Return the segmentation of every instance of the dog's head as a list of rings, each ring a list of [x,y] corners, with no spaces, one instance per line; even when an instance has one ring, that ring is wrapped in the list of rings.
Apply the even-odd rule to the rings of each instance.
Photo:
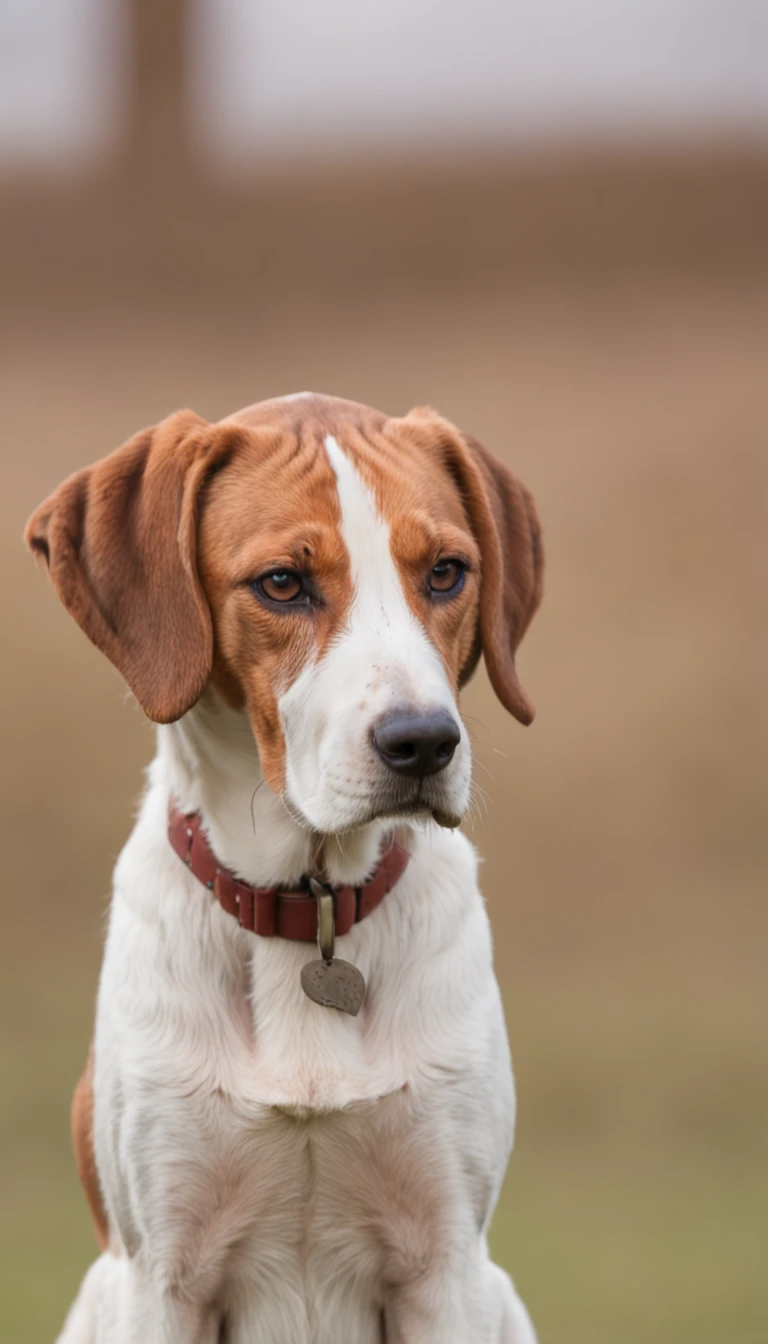
[[[524,724],[534,713],[516,675],[515,652],[541,596],[542,552],[532,497],[504,465],[428,408],[394,420],[359,405],[330,398],[304,395],[260,404],[213,426],[185,411],[138,435],[101,462],[71,477],[34,513],[25,534],[32,550],[45,558],[58,595],[85,632],[120,670],[150,719],[176,721],[197,702],[208,682],[230,705],[247,709],[267,781],[315,831],[336,835],[379,817],[430,814],[443,824],[458,825],[469,799],[470,750],[455,702],[483,652],[494,689],[505,707]]]

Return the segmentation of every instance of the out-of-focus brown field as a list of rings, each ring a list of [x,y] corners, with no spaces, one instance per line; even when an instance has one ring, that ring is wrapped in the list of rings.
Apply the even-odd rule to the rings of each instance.
[[[580,195],[566,175],[545,185],[497,168],[445,176],[434,189],[321,176],[240,196],[209,188],[203,202],[84,185],[11,192],[0,216],[5,305],[0,313],[3,456],[0,526],[3,651],[0,921],[0,1336],[6,1344],[39,1344],[52,1339],[95,1248],[68,1147],[68,1098],[88,1045],[111,866],[129,829],[153,735],[113,671],[71,622],[20,543],[26,515],[68,472],[105,454],[141,426],[184,404],[213,419],[257,398],[312,387],[398,411],[429,401],[509,461],[535,493],[546,535],[547,596],[521,651],[521,673],[539,714],[527,732],[506,717],[480,674],[465,696],[482,798],[471,828],[480,849],[519,1088],[518,1140],[492,1237],[497,1257],[515,1276],[544,1340],[559,1344],[760,1344],[768,1330],[765,922],[765,721],[760,674],[766,672],[766,273],[756,235],[766,207],[762,160],[679,195],[671,224],[664,191],[628,171],[606,207],[552,217]],[[649,190],[655,206],[634,230],[608,227],[612,209],[638,211]]]

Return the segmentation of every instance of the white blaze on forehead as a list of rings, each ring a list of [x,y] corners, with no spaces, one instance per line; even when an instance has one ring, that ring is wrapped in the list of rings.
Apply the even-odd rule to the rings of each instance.
[[[394,681],[411,681],[408,697],[415,701],[443,699],[446,687],[444,670],[437,651],[429,640],[423,626],[408,605],[390,546],[390,528],[379,512],[374,494],[332,435],[325,438],[325,448],[336,477],[341,514],[341,533],[349,556],[354,595],[347,621],[347,640],[355,631],[368,656],[373,655],[378,663],[400,664]],[[401,684],[400,695],[407,689]]]
[[[357,593],[368,578],[382,578],[386,574],[401,589],[394,570],[389,543],[389,528],[379,515],[373,494],[342,450],[333,436],[327,435],[325,441],[325,448],[336,477],[342,521],[342,535],[350,558],[353,582]]]

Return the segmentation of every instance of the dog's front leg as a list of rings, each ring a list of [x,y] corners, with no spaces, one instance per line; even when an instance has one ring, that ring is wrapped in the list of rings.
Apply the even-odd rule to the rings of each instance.
[[[221,1332],[221,1314],[215,1307],[182,1301],[167,1292],[149,1300],[143,1298],[131,1305],[124,1331],[116,1336],[120,1344],[218,1344]]]
[[[105,1332],[103,1344],[217,1344],[219,1339],[220,1313],[209,1304],[193,1301],[159,1282],[154,1274],[133,1261],[126,1260],[121,1290],[111,1303],[105,1303],[105,1316],[114,1315],[111,1325]],[[97,1339],[96,1344],[102,1344],[102,1339]]]
[[[483,1246],[474,1264],[465,1256],[452,1265],[445,1265],[440,1273],[432,1272],[391,1291],[384,1313],[384,1337],[387,1344],[536,1344],[536,1335],[527,1312],[507,1275],[488,1258]]]
[[[221,1312],[207,1304],[195,1303],[161,1286],[153,1275],[139,1263],[123,1254],[105,1252],[89,1269],[57,1344],[217,1344],[220,1338]]]
[[[152,1273],[145,1273],[139,1268],[130,1264],[126,1279],[122,1318],[115,1338],[115,1344],[218,1344],[220,1336],[221,1312],[208,1303],[196,1301],[166,1286],[158,1284]]]

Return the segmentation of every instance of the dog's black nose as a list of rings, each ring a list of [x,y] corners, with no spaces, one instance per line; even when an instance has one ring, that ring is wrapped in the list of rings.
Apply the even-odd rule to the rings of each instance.
[[[451,762],[460,739],[460,729],[450,713],[442,709],[425,713],[400,709],[388,714],[378,722],[373,731],[373,743],[379,755],[390,769],[404,776],[421,778],[441,771]]]

